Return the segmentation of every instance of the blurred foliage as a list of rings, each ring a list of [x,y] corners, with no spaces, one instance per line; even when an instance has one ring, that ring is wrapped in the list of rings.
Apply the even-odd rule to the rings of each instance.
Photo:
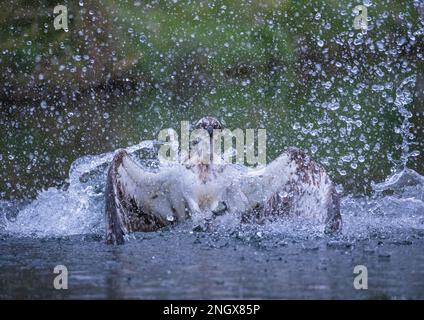
[[[33,196],[40,188],[63,184],[71,162],[84,154],[105,152],[154,137],[164,127],[178,128],[180,119],[194,121],[207,114],[219,117],[231,128],[266,128],[268,133],[268,158],[273,160],[286,146],[294,145],[303,148],[327,167],[336,181],[347,190],[362,193],[368,191],[372,181],[380,180],[401,164],[401,155],[416,150],[421,152],[419,156],[411,157],[408,166],[423,173],[423,24],[424,6],[420,1],[364,1],[368,9],[369,29],[366,33],[353,29],[353,8],[362,2],[344,0],[312,1],[289,0],[211,1],[169,0],[145,1],[79,0],[59,1],[69,8],[69,32],[53,29],[53,9],[58,1],[27,1],[10,0],[0,2],[0,96],[1,100],[0,185],[1,197]],[[417,82],[402,86],[402,81],[415,74]],[[396,103],[403,96],[408,114]],[[405,136],[408,144],[401,144]]]

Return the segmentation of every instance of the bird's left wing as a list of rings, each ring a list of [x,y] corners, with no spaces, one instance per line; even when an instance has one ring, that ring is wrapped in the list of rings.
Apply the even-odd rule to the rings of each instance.
[[[264,168],[250,170],[242,176],[241,186],[249,207],[243,216],[245,221],[263,219],[278,216],[299,216],[316,220],[325,224],[325,233],[332,233],[341,230],[341,221],[339,197],[331,180],[324,168],[314,161],[301,150],[293,147],[286,150],[283,154]]]

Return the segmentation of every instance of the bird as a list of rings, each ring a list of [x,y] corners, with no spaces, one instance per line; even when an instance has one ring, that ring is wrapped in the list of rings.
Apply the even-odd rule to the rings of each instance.
[[[288,219],[299,217],[312,220],[324,225],[324,233],[329,234],[340,233],[342,226],[342,218],[340,212],[340,200],[334,184],[325,169],[299,148],[289,147],[266,166],[248,167],[223,160],[212,153],[213,137],[214,131],[223,129],[223,125],[215,117],[204,117],[195,124],[196,129],[203,130],[206,134],[204,139],[197,137],[190,140],[190,147],[197,146],[190,151],[190,157],[184,161],[162,161],[156,170],[151,170],[142,166],[123,149],[116,151],[107,171],[105,198],[106,240],[107,244],[124,244],[130,232],[151,232],[190,219],[197,221],[223,215],[232,215],[238,218],[241,223],[264,223],[284,217]]]

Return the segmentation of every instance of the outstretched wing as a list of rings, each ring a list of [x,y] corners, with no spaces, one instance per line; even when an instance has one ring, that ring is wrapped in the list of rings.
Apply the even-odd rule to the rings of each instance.
[[[341,228],[341,220],[339,198],[334,186],[325,170],[300,150],[295,148],[290,148],[266,167],[261,169],[239,171],[230,166],[226,168],[236,172],[229,171],[224,176],[230,179],[222,198],[230,211],[241,212],[244,221],[259,221],[272,218],[277,216],[294,215],[315,219],[325,224],[327,233],[338,232]],[[108,170],[105,196],[106,200],[106,234],[108,243],[122,244],[127,233],[137,231],[154,231],[162,227],[183,219],[192,212],[196,212],[196,207],[190,201],[191,197],[185,197],[184,190],[189,190],[193,183],[192,173],[181,166],[162,168],[158,173],[148,172],[140,166],[123,150],[118,150]]]
[[[173,175],[171,170],[166,170],[162,173],[157,173],[146,171],[131,158],[125,150],[118,150],[113,159],[108,170],[105,195],[106,205],[105,211],[106,219],[106,237],[107,243],[114,244],[123,244],[126,233],[138,231],[154,231],[175,221],[177,221],[184,212],[184,203],[179,203],[177,199],[182,199],[178,190],[178,182],[172,179]]]
[[[243,192],[248,200],[250,209],[243,216],[244,221],[253,220],[259,221],[277,216],[299,216],[314,219],[325,224],[325,233],[331,233],[341,230],[341,221],[339,197],[332,182],[325,170],[302,151],[296,148],[290,148],[265,168],[250,171],[244,177]]]

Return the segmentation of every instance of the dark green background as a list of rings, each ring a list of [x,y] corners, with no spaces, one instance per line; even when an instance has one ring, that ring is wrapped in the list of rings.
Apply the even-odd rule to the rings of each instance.
[[[288,146],[299,146],[323,163],[337,183],[343,185],[346,192],[363,193],[368,191],[372,181],[381,181],[395,168],[400,166],[402,135],[409,141],[409,151],[421,151],[419,156],[409,158],[408,166],[423,173],[423,4],[415,1],[368,1],[369,31],[365,34],[353,28],[353,9],[361,1],[258,1],[78,1],[14,1],[0,1],[0,199],[31,197],[43,188],[65,185],[70,163],[82,155],[106,152],[156,137],[159,130],[168,127],[178,128],[181,120],[194,121],[207,114],[224,119],[228,128],[266,128],[268,135],[267,155],[270,161]],[[58,3],[67,5],[69,12],[69,32],[53,29],[53,8]],[[402,80],[416,75],[416,82],[401,87]],[[396,103],[403,99],[406,104],[403,114]],[[403,123],[408,125],[404,134],[395,132]],[[403,121],[406,110],[410,113],[408,122]],[[338,105],[337,111],[329,109],[328,105]],[[362,108],[355,111],[354,104],[359,104]]]

